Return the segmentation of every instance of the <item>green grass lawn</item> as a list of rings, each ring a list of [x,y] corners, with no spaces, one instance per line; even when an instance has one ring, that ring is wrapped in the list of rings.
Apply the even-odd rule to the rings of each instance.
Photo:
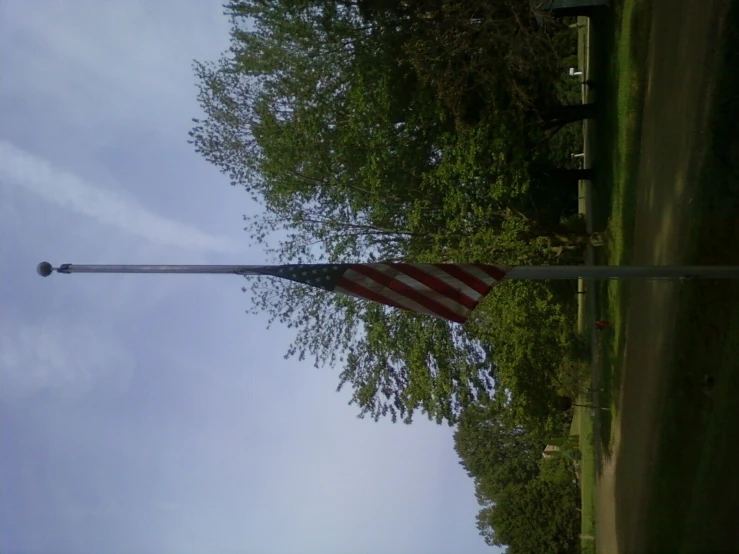
[[[701,282],[685,285],[681,292],[676,345],[680,345],[669,375],[669,389],[663,414],[656,475],[649,515],[649,547],[654,550],[674,552],[727,552],[739,549],[739,444],[739,294],[739,283],[727,281]],[[697,195],[694,201],[689,258],[692,263],[739,265],[739,73],[739,5],[733,3],[727,22],[727,32],[712,111],[707,151]],[[707,374],[714,379],[715,385],[709,389],[700,386]]]
[[[596,94],[601,113],[594,126],[596,130],[588,137],[595,155],[597,186],[594,192],[594,216],[595,230],[607,229],[608,247],[597,253],[596,264],[629,264],[633,239],[636,172],[640,147],[640,131],[644,80],[643,62],[648,42],[649,6],[645,1],[626,0],[590,20],[593,37],[590,54],[591,78],[596,84]],[[618,280],[598,285],[599,317],[615,322],[613,332],[603,335],[599,346],[600,404],[615,411],[618,387],[618,371],[625,342],[625,322],[626,290]],[[598,471],[598,454],[610,457],[612,419],[610,411],[602,411],[597,419],[599,429],[594,429],[593,419],[587,411],[579,410],[580,428],[582,507],[582,522],[581,533],[584,537],[595,536],[595,520],[596,482]],[[581,542],[582,553],[595,552],[595,541],[585,538]]]
[[[739,522],[739,401],[739,285],[732,282],[693,282],[681,289],[674,361],[668,371],[667,395],[662,414],[659,443],[647,520],[649,552],[704,552],[737,551]],[[638,158],[641,145],[639,133],[644,92],[649,3],[643,0],[625,0],[615,5],[612,14],[595,23],[596,42],[590,56],[601,91],[603,111],[592,139],[598,174],[596,218],[608,231],[608,248],[601,252],[596,263],[630,264],[632,252]],[[739,72],[739,4],[733,3],[712,114],[707,153],[696,197],[691,209],[693,227],[687,249],[690,264],[739,264],[739,131]],[[614,322],[613,333],[603,334],[599,347],[601,403],[616,413],[625,336],[625,316],[629,301],[626,287],[617,281],[602,284],[598,291],[600,317]],[[611,446],[611,417],[601,417],[599,429],[588,430],[587,418],[583,418],[581,440],[583,456],[583,534],[594,525],[592,496],[597,468],[589,463],[597,446],[608,457]],[[706,374],[714,378],[716,386],[706,392],[701,385]],[[592,477],[585,474],[592,468]]]
[[[582,457],[580,463],[581,476],[580,481],[582,502],[581,507],[582,512],[581,535],[581,551],[584,554],[596,552],[596,543],[594,539],[596,532],[595,522],[596,478],[597,471],[594,448],[586,446],[593,444],[593,420],[586,408],[576,408],[576,420],[578,424],[578,430]]]
[[[739,512],[739,478],[736,467],[738,456],[736,441],[739,430],[739,374],[736,367],[739,355],[739,288],[735,285],[722,285],[707,282],[687,285],[682,295],[677,341],[682,346],[671,369],[663,415],[648,520],[650,532],[648,538],[649,551],[678,552],[722,552],[737,551],[737,516]],[[706,373],[715,379],[714,389],[706,390],[700,385]]]
[[[631,263],[633,246],[637,175],[641,145],[641,123],[646,75],[645,62],[647,58],[651,6],[648,0],[626,0],[615,5],[611,30],[606,25],[604,31],[611,31],[611,44],[607,43],[608,36],[604,37],[603,44],[598,50],[602,61],[594,61],[602,68],[601,79],[607,89],[603,101],[602,121],[593,137],[598,167],[598,199],[596,213],[601,228],[606,228],[607,247],[597,253],[596,264],[627,265]],[[620,383],[619,374],[625,343],[625,318],[628,301],[628,290],[623,281],[600,282],[598,293],[599,318],[613,322],[613,332],[603,335],[600,345],[600,367],[601,405],[610,407],[613,413],[617,412],[617,396]],[[612,419],[609,413],[600,419],[599,435],[603,455],[610,456]],[[608,52],[614,52],[615,56],[608,61]]]

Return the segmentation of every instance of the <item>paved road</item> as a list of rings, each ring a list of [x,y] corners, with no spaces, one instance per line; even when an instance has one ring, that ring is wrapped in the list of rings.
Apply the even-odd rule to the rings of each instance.
[[[680,264],[684,260],[681,248],[687,229],[693,185],[702,155],[715,56],[721,19],[727,3],[719,0],[654,0],[648,62],[648,79],[643,117],[641,157],[638,186],[634,258],[634,265]],[[639,281],[630,285],[630,306],[627,322],[627,339],[621,391],[620,420],[615,423],[613,457],[604,466],[598,490],[597,525],[599,552],[643,552],[644,529],[643,525],[648,487],[655,451],[658,417],[664,393],[664,372],[672,351],[677,284],[653,281]]]

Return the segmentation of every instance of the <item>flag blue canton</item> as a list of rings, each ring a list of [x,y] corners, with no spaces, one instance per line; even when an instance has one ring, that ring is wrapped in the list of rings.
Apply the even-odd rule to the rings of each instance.
[[[265,275],[269,275],[285,279],[323,289],[333,291],[342,276],[350,266],[347,264],[313,264],[309,265],[297,264],[265,268],[263,272]]]

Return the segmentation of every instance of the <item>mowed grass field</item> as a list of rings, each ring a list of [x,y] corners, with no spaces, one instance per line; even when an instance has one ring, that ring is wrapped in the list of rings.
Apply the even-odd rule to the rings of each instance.
[[[739,282],[707,281],[688,283],[681,292],[675,351],[662,418],[661,429],[649,517],[651,551],[690,552],[739,552]],[[696,265],[739,265],[739,3],[732,2],[725,28],[708,136],[698,190],[693,200],[688,259]]]
[[[595,73],[599,81],[604,83],[601,118],[591,137],[598,167],[598,188],[595,194],[595,217],[597,228],[605,231],[606,247],[596,252],[596,264],[629,265],[632,259],[636,206],[636,191],[641,143],[642,114],[647,76],[646,64],[651,18],[651,2],[647,0],[626,0],[614,5],[613,11],[595,22],[598,32],[595,47]],[[602,334],[599,346],[600,404],[611,409],[601,416],[596,436],[602,456],[609,458],[612,454],[612,418],[618,415],[618,392],[620,388],[620,375],[626,338],[626,314],[628,307],[628,283],[614,280],[600,283],[597,296],[599,318],[614,323],[608,333]]]
[[[591,19],[590,78],[596,83],[594,94],[601,111],[588,138],[596,161],[597,181],[594,193],[594,222],[596,231],[606,231],[607,247],[596,253],[596,263],[620,265],[629,263],[633,236],[636,175],[640,145],[639,134],[645,76],[643,64],[648,40],[649,6],[637,0],[627,0]],[[595,348],[599,348],[599,405],[611,409],[599,413],[596,419],[584,408],[576,416],[582,454],[581,467],[582,506],[581,551],[585,554],[597,552],[597,540],[590,539],[596,535],[596,485],[601,457],[611,457],[611,436],[612,414],[617,413],[618,371],[625,342],[625,312],[627,305],[627,290],[622,281],[599,283],[598,298],[598,317],[615,322],[611,332]],[[583,402],[592,400],[584,397]]]
[[[581,454],[580,466],[581,505],[582,514],[581,529],[581,554],[596,553],[596,533],[595,518],[596,482],[597,468],[594,449],[592,446],[594,439],[593,418],[582,408],[578,408],[573,420],[573,430],[579,434]]]
[[[739,372],[739,283],[728,281],[692,281],[679,287],[672,356],[662,376],[663,398],[659,409],[648,483],[644,544],[644,552],[739,552]],[[608,247],[599,252],[597,263],[632,264],[639,166],[642,153],[642,114],[649,77],[647,64],[653,3],[647,0],[616,1],[611,11],[593,20],[592,70],[601,113],[591,137],[597,173],[595,197],[596,226],[607,231]],[[739,265],[739,58],[739,2],[732,2],[722,23],[723,30],[716,53],[715,90],[709,100],[707,132],[693,155],[700,157],[700,168],[689,205],[689,225],[682,239],[686,264]],[[600,404],[612,408],[600,417],[598,428],[592,429],[590,418],[582,417],[583,477],[583,536],[594,530],[594,491],[599,459],[609,460],[614,448],[613,434],[619,419],[619,402],[628,336],[629,285],[614,281],[600,284],[598,292],[599,317],[613,321],[613,328],[599,336]],[[583,552],[596,549],[592,540],[582,542]]]

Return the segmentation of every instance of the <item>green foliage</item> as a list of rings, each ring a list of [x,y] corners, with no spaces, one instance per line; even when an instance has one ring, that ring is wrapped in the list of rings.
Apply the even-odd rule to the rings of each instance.
[[[532,23],[529,0],[484,4],[468,1],[427,0],[410,4],[378,0],[234,0],[225,7],[232,20],[231,48],[217,63],[195,63],[205,120],[196,120],[190,135],[194,148],[264,205],[263,213],[245,219],[252,240],[263,245],[276,263],[346,262],[382,260],[480,262],[507,264],[577,263],[588,240],[583,229],[562,224],[574,212],[576,194],[571,181],[540,178],[552,164],[562,165],[553,146],[557,143],[534,124],[563,97],[558,57],[572,49],[571,31],[555,23],[543,27]],[[490,301],[480,308],[475,321],[463,327],[294,285],[262,279],[249,282],[253,307],[297,331],[288,354],[340,367],[339,389],[348,384],[361,415],[410,422],[418,411],[438,422],[454,423],[465,406],[478,399],[495,397],[499,405],[510,405],[516,422],[537,418],[551,428],[551,396],[557,389],[557,368],[565,361],[567,312],[544,284],[525,293],[516,283],[504,283],[497,294],[505,313]],[[555,330],[536,333],[550,323]]]
[[[575,312],[571,307],[557,300],[553,288],[545,282],[533,281],[507,282],[494,290],[477,310],[468,325],[470,334],[482,343],[495,345],[492,355],[495,362],[495,373],[498,384],[496,400],[499,406],[505,407],[507,416],[514,421],[536,427],[540,433],[558,430],[557,394],[562,390],[562,377],[574,366],[582,365],[584,345],[575,331]]]
[[[581,140],[579,129],[565,124],[592,115],[592,106],[578,107],[579,88],[564,76],[565,58],[574,54],[575,32],[556,20],[535,23],[530,0],[483,2],[475,0],[233,0],[225,8],[232,22],[231,47],[218,62],[195,64],[205,118],[196,122],[189,136],[197,151],[264,206],[263,212],[245,219],[247,231],[275,263],[384,261],[497,263],[502,265],[582,263],[583,247],[591,241],[576,213],[576,164],[569,155]],[[576,396],[582,377],[584,343],[575,334],[574,291],[567,285],[543,282],[503,282],[462,326],[276,279],[250,279],[252,307],[297,333],[286,355],[340,368],[338,389],[348,386],[360,417],[385,417],[410,423],[419,412],[437,422],[458,423],[454,446],[474,483],[480,504],[479,529],[489,544],[508,544],[510,553],[571,551],[579,499],[568,456],[541,457],[546,437],[561,434],[569,417],[557,411],[557,395]]]
[[[489,359],[486,353],[459,328],[445,321],[399,311],[388,310],[381,306],[369,305],[362,307],[362,323],[365,335],[352,346],[340,377],[340,387],[349,382],[355,387],[352,400],[362,408],[361,415],[368,414],[375,418],[388,415],[394,420],[400,415],[409,424],[416,409],[432,417],[439,423],[455,421],[459,410],[479,396],[487,396],[492,388]]]
[[[567,43],[556,39],[564,35],[572,36],[572,32],[560,22],[548,18],[543,26],[534,21],[531,0],[511,0],[496,2],[481,2],[474,0],[428,0],[415,3],[416,10],[409,28],[409,39],[405,45],[404,51],[422,81],[434,87],[438,95],[462,123],[476,123],[482,110],[487,106],[500,110],[522,110],[555,98],[559,74],[559,61],[572,47],[572,39]]]
[[[575,552],[579,541],[579,508],[580,496],[571,456],[542,456],[546,443],[536,432],[524,426],[512,424],[505,413],[489,404],[475,403],[464,409],[454,436],[455,448],[460,458],[460,463],[474,480],[476,493],[481,509],[478,515],[478,530],[489,545],[508,545],[508,552]]]
[[[579,550],[579,511],[577,486],[571,483],[568,485],[541,479],[532,479],[528,483],[511,485],[499,494],[494,505],[484,508],[478,515],[478,528],[488,544],[499,546],[508,545],[508,553],[568,554]]]
[[[576,474],[575,474],[573,461],[578,457],[573,454],[574,450],[561,450],[555,452],[560,455],[553,455],[543,458],[539,462],[539,479],[550,482],[557,485],[569,488],[571,484],[576,484]]]
[[[494,407],[477,403],[467,407],[463,412],[454,436],[455,449],[460,458],[460,463],[475,480],[479,498],[494,499],[497,494],[511,484],[525,483],[539,474],[539,461],[545,444],[520,426],[512,426],[504,415],[498,412]]]

